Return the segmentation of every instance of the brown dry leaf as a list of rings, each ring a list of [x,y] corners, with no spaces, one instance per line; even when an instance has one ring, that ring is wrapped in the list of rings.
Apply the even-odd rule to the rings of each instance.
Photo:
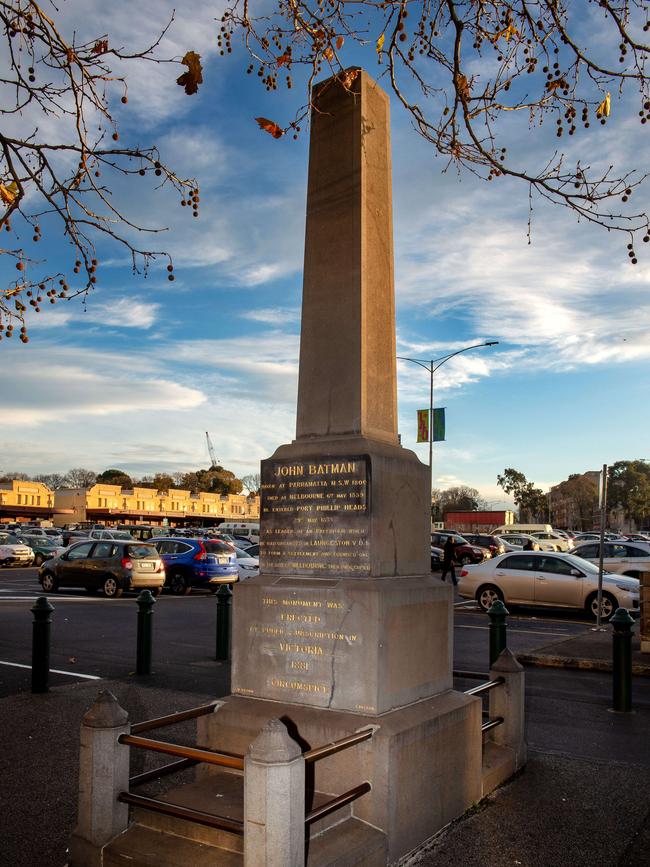
[[[0,200],[7,205],[11,205],[18,195],[19,189],[15,181],[12,181],[7,185],[0,183]]]
[[[77,663],[76,662],[77,660],[75,656],[71,656],[68,658],[68,662],[71,664]]]
[[[456,87],[459,94],[462,100],[466,101],[470,99],[471,93],[468,81],[465,75],[459,73],[456,77]]]
[[[339,36],[336,41],[336,49],[339,50],[341,49],[345,41],[343,36]]]
[[[328,46],[324,49],[323,53],[324,57],[328,60],[332,60],[332,59],[334,55],[333,49],[330,47],[332,46]]]
[[[343,85],[348,90],[357,78],[360,70],[356,69],[346,71],[342,74],[340,79]]]
[[[268,119],[261,117],[255,118],[255,119],[261,129],[271,134],[274,138],[278,139],[284,135],[284,130],[274,122]]]
[[[186,94],[191,95],[198,91],[198,85],[203,83],[202,72],[202,66],[200,62],[200,56],[193,51],[188,51],[180,62],[188,67],[188,71],[182,74],[177,80],[177,84],[184,87]]]
[[[291,63],[291,54],[287,49],[283,54],[278,57],[277,60],[278,67],[282,67],[284,65],[290,67]]]
[[[108,52],[108,40],[106,39],[104,40],[97,40],[94,45],[92,49],[92,53],[97,55]]]
[[[382,50],[385,39],[385,34],[382,33],[378,39],[377,38],[376,46],[376,50],[378,54],[380,54]]]
[[[606,117],[610,115],[611,105],[611,99],[610,92],[607,92],[605,97],[598,107],[596,112],[598,117],[606,116]]]

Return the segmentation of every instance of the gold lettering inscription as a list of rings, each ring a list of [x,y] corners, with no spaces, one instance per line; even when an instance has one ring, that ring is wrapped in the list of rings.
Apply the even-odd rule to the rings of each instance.
[[[324,652],[322,647],[318,645],[304,645],[292,643],[280,642],[279,645],[281,651],[289,653],[302,653],[317,656],[322,656]]]
[[[271,678],[271,685],[279,688],[295,690],[305,692],[313,692],[326,694],[329,690],[328,686],[324,684],[313,684],[296,681],[291,681],[280,678]]]

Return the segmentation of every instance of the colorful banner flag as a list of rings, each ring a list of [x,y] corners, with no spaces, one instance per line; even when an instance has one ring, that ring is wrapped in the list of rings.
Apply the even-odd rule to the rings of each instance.
[[[429,442],[429,410],[427,409],[417,411],[417,442]]]
[[[433,441],[438,442],[445,441],[445,408],[438,408],[433,410]]]

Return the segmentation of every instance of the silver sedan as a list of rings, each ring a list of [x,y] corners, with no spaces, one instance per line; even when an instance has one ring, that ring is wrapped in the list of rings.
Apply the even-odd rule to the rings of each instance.
[[[598,567],[571,554],[528,551],[510,552],[476,565],[464,567],[460,573],[458,592],[462,598],[475,598],[484,611],[488,609],[499,598],[507,604],[548,607],[583,609],[597,617]],[[604,572],[601,617],[605,620],[609,619],[619,607],[639,613],[639,579]]]

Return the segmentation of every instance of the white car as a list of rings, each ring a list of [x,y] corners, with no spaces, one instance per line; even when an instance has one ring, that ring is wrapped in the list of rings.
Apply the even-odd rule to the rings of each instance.
[[[582,609],[597,617],[598,568],[591,563],[572,554],[528,551],[518,551],[504,554],[479,564],[464,567],[460,572],[458,592],[461,597],[475,599],[486,612],[496,600],[500,599],[507,605],[518,604],[530,606]],[[639,579],[604,572],[601,614],[602,620],[608,620],[619,607],[639,613]]]
[[[650,543],[641,542],[613,541],[604,542],[603,562],[603,568],[611,572],[638,578],[641,572],[650,571]],[[577,556],[595,564],[599,564],[599,542],[588,542],[578,546],[573,553]]]
[[[533,550],[547,550],[551,551],[555,550],[555,546],[551,543],[537,538],[531,534],[517,533],[504,533],[496,537],[509,547],[510,550],[517,549],[523,549],[531,542],[534,546]]]
[[[536,531],[529,534],[541,541],[547,542],[551,545],[553,545],[556,551],[571,551],[574,546],[573,541],[554,531],[550,532],[544,531]]]
[[[25,544],[17,540],[14,536],[6,534],[0,534],[0,566],[32,566],[35,556],[33,550]]]
[[[250,555],[247,550],[235,547],[235,551],[237,558],[237,563],[239,574],[239,582],[256,576],[259,574],[259,559]]]
[[[89,539],[98,540],[111,540],[136,541],[134,537],[129,532],[122,530],[97,529],[89,531],[88,536]]]

